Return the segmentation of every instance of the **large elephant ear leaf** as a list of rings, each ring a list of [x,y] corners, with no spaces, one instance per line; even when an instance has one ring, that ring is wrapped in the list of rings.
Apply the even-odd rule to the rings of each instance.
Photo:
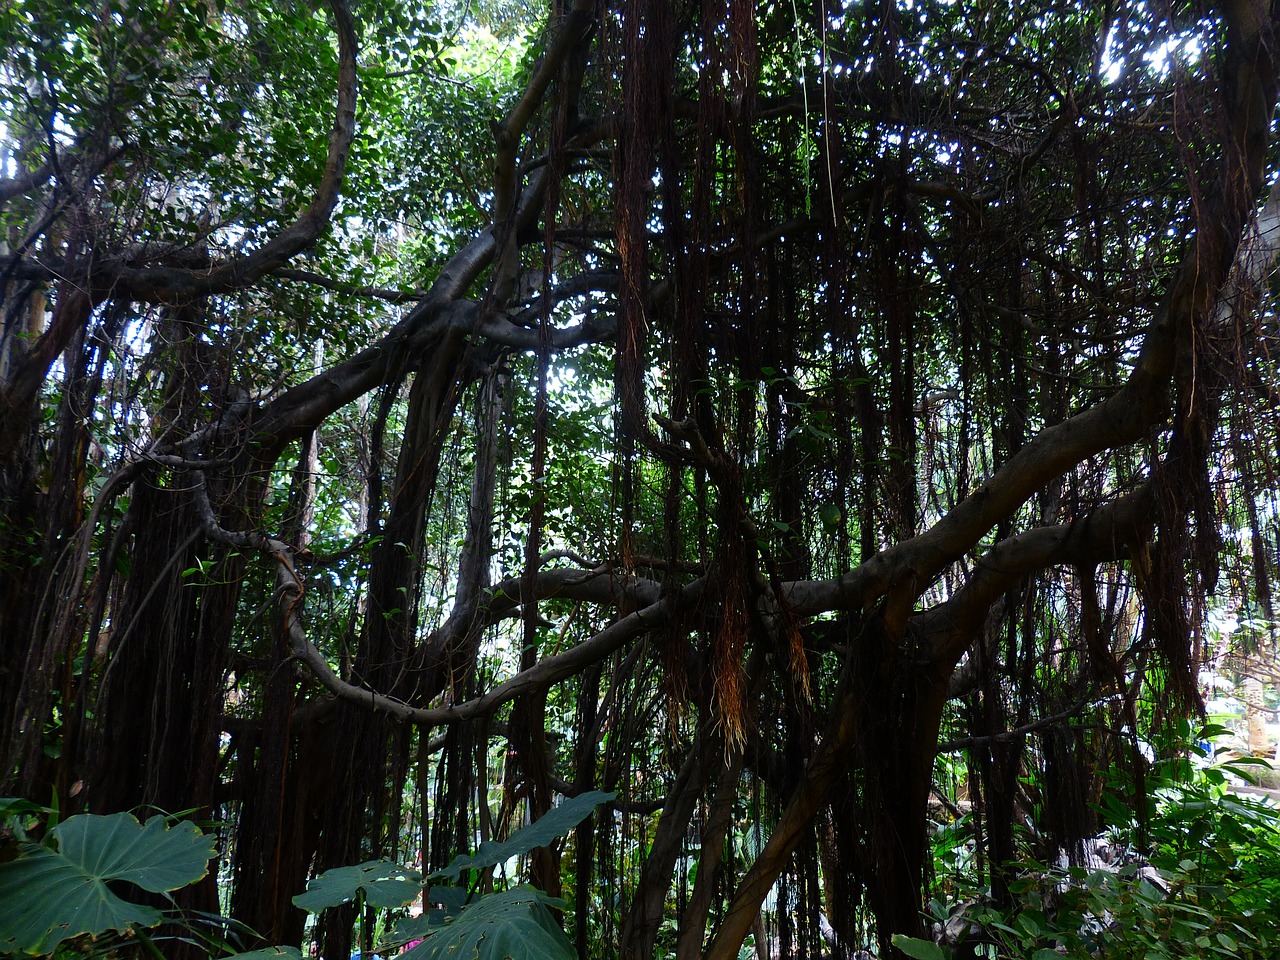
[[[458,881],[463,870],[477,870],[495,866],[517,856],[522,856],[537,848],[546,846],[566,835],[594,811],[595,807],[616,797],[613,792],[591,791],[566,800],[532,823],[515,832],[503,843],[492,842],[482,843],[475,854],[458,856],[446,867],[429,875],[433,878],[439,877]]]
[[[403,906],[413,901],[421,893],[422,881],[420,873],[386,860],[372,860],[356,866],[343,867],[327,870],[309,882],[304,893],[293,897],[293,905],[312,913],[350,901],[363,891],[366,903],[377,908],[393,908]]]
[[[458,916],[447,920],[428,934],[423,942],[400,956],[399,960],[575,960],[577,953],[549,911],[548,906],[565,907],[564,903],[528,886],[518,886],[502,892],[486,895],[464,908]]]
[[[156,926],[163,917],[158,909],[124,901],[107,886],[110,880],[128,881],[145,890],[160,893],[182,888],[204,877],[214,852],[214,840],[186,821],[170,827],[164,817],[155,816],[144,824],[124,813],[106,816],[74,815],[50,831],[47,845],[20,844],[18,859],[0,864],[0,952],[52,953],[62,941],[75,936]]]

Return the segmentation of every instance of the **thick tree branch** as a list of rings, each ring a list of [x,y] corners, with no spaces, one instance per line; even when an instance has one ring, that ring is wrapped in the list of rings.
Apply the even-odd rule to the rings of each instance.
[[[286,624],[294,653],[328,691],[342,699],[417,725],[433,726],[491,715],[499,708],[520,695],[574,676],[591,663],[602,660],[630,641],[662,625],[671,614],[672,604],[666,600],[660,600],[617,621],[587,640],[564,652],[541,660],[532,668],[515,675],[481,696],[456,705],[436,708],[418,708],[391,697],[343,681],[332,669],[323,655],[308,639],[300,617],[291,615]],[[277,589],[280,604],[287,609],[294,607],[301,594],[301,586],[289,563],[278,559]],[[685,588],[681,594],[681,602],[691,602],[701,594],[704,584],[700,581]]]
[[[46,160],[40,167],[32,171],[25,171],[14,177],[0,179],[0,204],[5,203],[17,196],[28,193],[49,181],[54,174],[56,166],[51,160]],[[73,167],[75,161],[71,158],[66,158],[61,164],[64,173]]]
[[[265,455],[313,428],[334,411],[380,385],[395,380],[398,371],[410,370],[433,346],[446,328],[462,328],[473,334],[480,316],[477,303],[460,299],[494,258],[498,243],[494,228],[482,232],[450,258],[418,305],[375,344],[283,393],[264,408],[255,423],[256,442]],[[533,224],[540,213],[547,186],[547,169],[536,171],[521,193],[516,214],[517,234]],[[509,333],[516,341],[523,337],[519,327],[490,319],[490,331]],[[594,127],[581,131],[570,143],[590,144],[599,138],[602,128]],[[590,323],[577,331],[585,338],[593,328]],[[562,341],[574,342],[574,334],[560,333]]]
[[[1000,541],[975,562],[970,578],[950,599],[911,619],[916,634],[936,638],[931,655],[938,663],[953,665],[982,626],[992,605],[1016,584],[1045,567],[1058,564],[1089,566],[1125,558],[1132,547],[1148,539],[1153,518],[1153,481],[1148,481],[1135,491],[1103,505],[1072,523],[1035,528]]]
[[[489,715],[520,695],[575,675],[590,664],[602,660],[621,646],[664,623],[675,605],[684,606],[700,597],[706,582],[700,579],[684,587],[674,599],[659,599],[625,616],[577,646],[538,662],[534,667],[517,674],[480,697],[450,707],[418,708],[392,696],[342,680],[308,637],[302,617],[304,585],[294,565],[294,550],[286,543],[259,533],[226,530],[219,524],[209,499],[202,473],[194,471],[193,499],[205,532],[211,538],[235,548],[262,552],[274,558],[277,570],[276,600],[293,654],[335,697],[407,722],[427,727]],[[574,585],[565,574],[572,573],[579,587],[608,577],[601,575],[582,580],[580,571],[550,571],[539,574],[534,583],[537,596],[572,595]],[[499,586],[491,603],[500,608],[507,595]],[[518,602],[518,588],[509,601]],[[599,595],[594,587],[589,592]]]
[[[904,621],[914,601],[944,567],[961,557],[999,520],[1010,515],[1035,492],[1072,465],[1111,446],[1137,441],[1167,417],[1176,350],[1187,343],[1198,322],[1206,319],[1231,268],[1259,192],[1276,92],[1276,64],[1269,49],[1273,34],[1262,3],[1241,0],[1228,10],[1229,36],[1222,69],[1228,91],[1228,120],[1232,135],[1224,145],[1217,192],[1198,221],[1194,245],[1171,286],[1164,310],[1147,336],[1127,384],[1107,400],[1041,432],[982,485],[929,530],[884,551],[837,581],[787,593],[793,612],[814,613],[821,609],[864,607],[893,590],[886,612]],[[789,802],[768,844],[739,885],[720,928],[706,953],[707,960],[734,960],[762,902],[830,791],[837,759],[853,740],[857,707],[847,690],[836,705],[835,722],[812,760],[797,795]],[[969,630],[970,637],[991,603],[976,598],[1007,578],[1009,569],[1039,561],[1075,542],[1068,531],[1052,529],[1013,538],[1003,549],[1002,564],[989,564],[975,575],[969,608],[950,611],[978,621]],[[1085,537],[1089,541],[1113,542],[1117,524],[1105,524],[1104,536]],[[951,632],[943,650],[958,657],[959,633]],[[936,674],[929,681],[945,691]]]
[[[392,303],[415,303],[426,297],[426,290],[405,291],[364,285],[354,285],[335,280],[312,271],[287,268],[275,270],[273,276],[283,280],[305,283],[352,296],[372,298]]]
[[[574,0],[573,5],[553,27],[554,36],[521,97],[494,131],[498,148],[495,166],[494,225],[499,230],[513,213],[516,195],[516,151],[525,130],[555,77],[561,70],[575,46],[586,37],[594,21],[595,0]]]
[[[1080,700],[1063,710],[1015,728],[996,734],[967,737],[944,741],[938,744],[937,753],[947,753],[995,743],[1011,741],[1041,729],[1059,724],[1063,721],[1078,715],[1087,704],[1088,700]]]
[[[355,117],[357,90],[357,48],[356,29],[347,0],[328,0],[338,44],[337,106],[325,165],[315,199],[295,220],[257,250],[203,271],[161,266],[133,267],[124,262],[108,262],[97,270],[96,285],[112,289],[116,296],[122,295],[145,302],[181,302],[242,288],[282,265],[314,243],[326,229],[339,197],[356,128]]]
[[[1073,465],[1107,449],[1139,441],[1168,419],[1176,353],[1190,340],[1192,329],[1211,314],[1237,260],[1248,263],[1251,277],[1273,261],[1280,241],[1279,211],[1267,204],[1255,229],[1245,230],[1256,209],[1276,92],[1275,64],[1259,30],[1236,27],[1223,72],[1236,73],[1237,94],[1230,117],[1235,137],[1226,144],[1216,192],[1197,224],[1196,237],[1173,282],[1157,320],[1146,336],[1128,381],[1111,397],[1043,430],[1014,454],[995,473],[928,530],[883,551],[837,580],[800,588],[788,598],[797,613],[865,608],[894,588],[919,596],[945,568],[961,557],[1003,518],[1011,516],[1032,495]]]

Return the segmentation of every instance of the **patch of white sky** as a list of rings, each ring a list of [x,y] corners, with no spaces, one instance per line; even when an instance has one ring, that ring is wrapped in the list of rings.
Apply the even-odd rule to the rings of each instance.
[[[1142,61],[1149,72],[1162,79],[1167,77],[1177,63],[1192,64],[1199,61],[1205,54],[1203,38],[1200,33],[1185,31],[1168,37],[1154,47],[1142,53]],[[1117,34],[1114,29],[1107,35],[1101,60],[1102,81],[1108,85],[1116,83],[1123,75],[1128,66],[1128,60],[1117,52],[1116,45]]]
[[[1178,64],[1189,65],[1199,62],[1206,53],[1203,31],[1193,29],[1173,33],[1139,55],[1146,72],[1164,80]],[[1114,28],[1108,32],[1099,64],[1102,84],[1108,86],[1116,84],[1131,66],[1133,59],[1118,48],[1118,31]],[[935,161],[945,165],[951,163],[958,144],[941,145],[935,152]],[[956,60],[962,61],[969,57],[980,57],[985,51],[980,47],[970,52],[963,49],[956,49]],[[917,0],[900,0],[899,9],[908,12],[918,10]],[[837,75],[851,70],[847,64],[835,64],[827,67],[828,72]],[[924,55],[931,37],[926,33],[917,46],[916,52]],[[816,50],[813,55],[814,67],[823,70],[823,50]],[[842,13],[830,20],[832,29],[841,29],[845,19]],[[863,73],[870,73],[875,67],[875,58],[870,56],[862,66]],[[1041,17],[1032,22],[1035,28],[1044,30],[1048,25],[1047,18]],[[901,143],[901,136],[894,131],[888,134],[889,143],[895,145]],[[1020,40],[1015,33],[1009,40],[1010,47],[1020,46]],[[1148,12],[1147,3],[1138,3],[1138,12]],[[942,0],[942,6],[952,6],[959,0]]]
[[[13,154],[13,145],[7,119],[12,106],[5,95],[0,101],[0,177],[14,177],[17,173],[16,160]],[[13,85],[13,75],[11,69],[7,66],[0,66],[0,91],[8,91]]]

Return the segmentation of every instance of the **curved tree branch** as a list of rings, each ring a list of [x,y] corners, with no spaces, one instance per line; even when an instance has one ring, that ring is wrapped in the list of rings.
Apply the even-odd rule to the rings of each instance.
[[[1224,146],[1217,187],[1197,225],[1193,246],[1173,281],[1163,312],[1145,339],[1130,380],[1110,398],[1039,433],[990,478],[929,530],[886,550],[838,580],[792,589],[787,596],[794,611],[811,613],[824,608],[866,606],[893,590],[897,593],[886,606],[904,621],[915,599],[944,567],[964,555],[1000,518],[1008,516],[1039,489],[1076,462],[1110,447],[1137,441],[1167,417],[1177,350],[1185,347],[1197,323],[1208,317],[1235,261],[1259,194],[1277,88],[1276,63],[1269,48],[1275,31],[1260,0],[1240,0],[1228,8],[1228,40],[1222,70],[1227,81],[1230,136]],[[853,742],[856,707],[847,691],[836,704],[835,722],[811,762],[802,785],[785,810],[770,840],[742,881],[705,956],[707,960],[734,960],[761,904],[831,788],[839,755]],[[1006,541],[1002,565],[989,564],[976,575],[966,617],[980,619],[990,604],[979,599],[1004,579],[1002,568],[1046,558],[1072,541],[1069,532],[1053,528]],[[959,635],[949,630],[941,652],[958,654]],[[1104,523],[1106,538],[1114,540],[1113,527]],[[935,658],[929,669],[941,669]]]
[[[340,193],[356,128],[355,119],[357,92],[357,38],[348,0],[326,0],[333,15],[338,47],[337,103],[334,124],[330,134],[326,162],[315,198],[291,223],[255,251],[214,266],[205,271],[159,266],[135,267],[123,262],[108,262],[98,267],[96,281],[99,286],[112,288],[115,294],[147,302],[181,302],[242,288],[289,261],[292,257],[310,247],[328,226]]]

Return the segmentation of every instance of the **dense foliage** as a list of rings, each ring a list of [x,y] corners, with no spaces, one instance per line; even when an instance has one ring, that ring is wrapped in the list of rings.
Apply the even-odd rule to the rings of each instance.
[[[926,887],[1033,951],[1054,941],[1099,950],[1116,928],[1087,924],[1120,909],[1197,924],[1215,878],[1251,867],[1222,850],[1210,876],[1158,831],[1161,763],[1182,762],[1177,723],[1201,709],[1198,670],[1216,651],[1210,614],[1250,621],[1268,644],[1276,547],[1277,318],[1267,280],[1280,243],[1272,126],[1277,88],[1275,19],[1268,3],[1112,4],[679,0],[517,2],[13,0],[0,15],[0,792],[66,812],[190,815],[220,836],[206,877],[174,891],[180,909],[222,915],[266,944],[300,946],[311,928],[295,900],[317,876],[378,861],[426,877],[552,816],[558,799],[616,795],[562,838],[477,871],[475,917],[515,909],[550,938],[564,929],[578,957],[786,957],[873,950],[885,958],[924,940]],[[1026,900],[1034,884],[1058,885],[1104,828],[1121,831],[1192,898],[1094,880],[1050,907]],[[330,959],[370,945],[383,920],[361,895],[326,908],[314,933]],[[1221,924],[1251,908],[1230,898],[1202,935],[1252,943]]]

